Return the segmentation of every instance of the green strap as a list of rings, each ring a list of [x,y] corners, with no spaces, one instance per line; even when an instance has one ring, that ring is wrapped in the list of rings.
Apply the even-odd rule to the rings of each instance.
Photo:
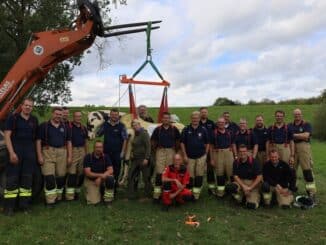
[[[160,78],[161,80],[165,80],[164,79],[159,70],[155,65],[152,60],[152,56],[151,39],[151,30],[152,22],[148,22],[147,27],[146,35],[147,37],[147,55],[146,60],[136,71],[132,76],[132,80],[133,79],[143,70],[145,66],[149,63],[155,72]]]
[[[161,79],[162,80],[164,80],[162,75],[161,74],[158,69],[152,61],[151,59],[149,62],[152,67],[156,73]]]
[[[143,69],[147,64],[149,61],[146,60],[137,70],[132,76],[132,79],[136,77]]]
[[[151,48],[151,29],[152,23],[150,22],[148,22],[146,34],[147,38],[147,58],[151,60],[152,57],[151,56],[152,49]]]

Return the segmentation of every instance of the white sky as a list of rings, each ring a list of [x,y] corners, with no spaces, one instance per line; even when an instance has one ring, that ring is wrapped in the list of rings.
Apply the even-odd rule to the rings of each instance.
[[[112,9],[113,24],[118,24],[151,20],[162,20],[161,29],[152,32],[153,59],[166,80],[172,84],[169,90],[169,102],[170,106],[212,105],[217,97],[226,97],[246,103],[249,99],[259,100],[266,98],[277,100],[301,97],[317,96],[326,86],[326,0],[243,0],[239,1],[231,0],[206,1],[184,0],[128,0],[128,5]],[[146,54],[146,38],[145,33],[124,36],[119,40],[115,38],[107,39],[105,47],[105,69],[100,69],[99,61],[96,51],[86,55],[81,66],[74,70],[74,81],[71,87],[73,96],[72,105],[80,105],[91,104],[111,106],[118,100],[119,94],[118,78],[120,74],[131,75],[144,61]],[[150,106],[159,106],[163,88],[150,86],[136,86],[137,104],[146,104]],[[136,77],[140,79],[159,79],[148,69]],[[128,97],[126,96],[121,100],[122,105],[128,105]],[[121,93],[127,89],[126,85],[121,85]]]

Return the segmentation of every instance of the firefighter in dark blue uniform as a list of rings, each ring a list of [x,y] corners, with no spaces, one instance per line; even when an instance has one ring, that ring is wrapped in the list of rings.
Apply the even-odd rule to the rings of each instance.
[[[151,145],[156,159],[154,172],[155,174],[155,184],[154,188],[153,197],[154,201],[159,199],[161,195],[162,189],[161,190],[162,182],[162,174],[165,168],[169,166],[173,162],[173,158],[175,154],[179,149],[180,145],[180,133],[178,129],[171,124],[171,118],[170,113],[164,111],[162,119],[162,124],[155,128],[152,134],[151,139]]]
[[[248,129],[247,123],[246,119],[240,119],[239,128],[238,132],[235,135],[235,141],[234,139],[235,147],[234,152],[236,152],[235,156],[236,155],[238,155],[237,152],[240,145],[246,145],[247,147],[248,153],[255,159],[258,151],[258,143],[256,138],[251,129]]]
[[[289,129],[293,132],[294,145],[295,149],[295,159],[294,166],[297,171],[300,164],[302,170],[304,179],[306,183],[305,187],[307,192],[311,198],[315,201],[315,196],[317,191],[316,186],[315,179],[314,181],[312,154],[311,149],[310,140],[312,133],[312,128],[310,123],[304,120],[302,113],[300,109],[296,109],[293,111],[294,121],[288,125]]]
[[[204,127],[205,127],[209,136],[211,142],[211,138],[213,134],[213,132],[215,128],[215,124],[212,120],[208,119],[208,111],[207,107],[201,107],[199,111],[200,111],[200,120],[199,124]],[[215,177],[214,168],[211,164],[210,155],[209,153],[207,156],[206,162],[207,166],[207,179],[208,189],[208,193],[211,194],[215,195],[216,188],[215,185]]]
[[[109,120],[105,122],[103,126],[101,131],[99,132],[99,136],[104,135],[104,153],[108,155],[112,162],[116,185],[115,190],[117,186],[120,173],[121,165],[121,161],[125,155],[128,136],[126,128],[124,124],[119,121],[119,111],[114,107],[110,112],[110,116]]]
[[[261,167],[262,168],[267,159],[266,150],[266,144],[268,140],[268,130],[265,126],[264,123],[264,119],[262,115],[257,115],[255,121],[255,126],[253,129],[253,133],[255,136],[257,140],[258,146],[258,151],[256,157],[256,159],[259,163]]]
[[[72,154],[72,164],[68,166],[67,171],[66,196],[66,200],[74,200],[79,198],[80,190],[83,183],[84,177],[83,160],[88,151],[87,128],[81,123],[82,117],[82,113],[79,111],[75,111],[73,114],[73,121],[68,123],[71,132]]]
[[[233,170],[234,152],[233,153],[234,147],[234,137],[232,131],[225,128],[225,119],[221,116],[217,121],[217,126],[214,131],[212,137],[210,150],[211,160],[211,165],[214,166],[216,173],[216,193],[215,191],[217,197],[223,197],[225,193],[225,185],[227,181],[230,182],[232,181]]]
[[[181,137],[181,149],[184,156],[184,160],[187,164],[188,169],[190,174],[190,181],[188,187],[192,189],[195,199],[198,200],[200,195],[203,183],[203,177],[205,170],[207,153],[208,155],[210,145],[209,138],[207,131],[204,127],[199,125],[200,117],[200,112],[195,111],[191,115],[191,124],[185,127],[182,132]]]
[[[52,207],[57,202],[62,200],[66,177],[67,167],[72,164],[72,154],[71,135],[70,128],[65,125],[62,121],[62,108],[53,108],[51,120],[42,123],[39,128],[37,138],[37,154],[39,163],[41,167],[44,178],[45,185],[44,190],[47,207]]]
[[[25,99],[22,104],[21,109],[22,109],[21,113],[16,113],[10,116],[9,117],[6,123],[5,132],[5,140],[9,155],[9,162],[6,169],[6,186],[4,195],[5,203],[5,215],[12,215],[15,207],[17,197],[19,197],[19,207],[27,212],[29,208],[32,192],[33,173],[36,168],[36,151],[35,147],[36,131],[38,126],[38,122],[37,118],[31,115],[34,103],[32,99]]]
[[[225,128],[231,131],[234,136],[237,132],[238,132],[240,128],[239,127],[235,122],[231,121],[230,114],[230,113],[226,111],[226,112],[223,113],[223,117],[225,120]]]

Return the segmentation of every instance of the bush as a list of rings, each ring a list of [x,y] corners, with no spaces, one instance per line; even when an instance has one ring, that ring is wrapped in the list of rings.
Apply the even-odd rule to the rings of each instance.
[[[236,100],[237,101],[234,101],[225,97],[220,97],[216,99],[214,104],[212,105],[215,106],[226,106],[241,105],[241,102]]]
[[[322,103],[318,109],[317,108],[315,115],[314,113],[314,118],[313,123],[314,129],[313,133],[314,137],[320,140],[326,141],[326,130],[325,126],[326,118],[326,103]]]

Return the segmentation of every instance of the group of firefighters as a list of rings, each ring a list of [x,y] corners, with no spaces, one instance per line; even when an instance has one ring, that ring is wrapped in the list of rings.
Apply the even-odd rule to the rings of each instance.
[[[75,110],[69,122],[69,108],[53,107],[51,118],[47,121],[39,124],[37,118],[31,114],[34,106],[34,101],[26,97],[21,106],[21,112],[8,117],[5,128],[5,140],[9,155],[9,161],[6,168],[6,185],[4,195],[4,214],[12,215],[17,208],[26,211],[30,209],[32,193],[33,174],[40,164],[44,180],[44,191],[46,207],[52,207],[64,199],[68,201],[80,199],[81,186],[85,187],[84,193],[88,204],[97,204],[103,202],[110,207],[119,186],[118,182],[122,162],[128,161],[128,199],[136,199],[140,175],[143,179],[145,195],[153,198],[155,202],[162,203],[165,211],[172,204],[198,200],[202,190],[205,172],[209,194],[222,198],[227,194],[232,195],[237,202],[245,204],[248,209],[256,209],[262,201],[268,207],[275,201],[282,208],[289,208],[293,202],[293,193],[297,191],[296,170],[300,166],[302,170],[307,193],[314,201],[316,189],[312,167],[312,159],[310,145],[312,129],[310,124],[303,120],[301,109],[295,109],[293,113],[294,119],[292,123],[285,124],[285,114],[282,110],[275,111],[275,123],[267,129],[262,115],[256,116],[254,128],[249,130],[246,119],[241,119],[238,125],[230,120],[230,113],[226,112],[214,122],[208,119],[208,111],[205,106],[192,113],[190,123],[181,132],[171,124],[171,115],[167,112],[163,114],[162,124],[156,127],[151,136],[141,126],[141,122],[136,119],[132,121],[133,137],[128,136],[126,126],[119,121],[119,110],[112,109],[108,118],[99,131],[99,136],[104,136],[104,141],[95,141],[93,152],[88,152],[87,128],[82,124],[82,113]],[[146,106],[140,106],[138,112],[141,119],[150,122],[154,122],[147,113]],[[129,146],[132,154],[126,157]],[[154,174],[154,187],[151,183]]]

